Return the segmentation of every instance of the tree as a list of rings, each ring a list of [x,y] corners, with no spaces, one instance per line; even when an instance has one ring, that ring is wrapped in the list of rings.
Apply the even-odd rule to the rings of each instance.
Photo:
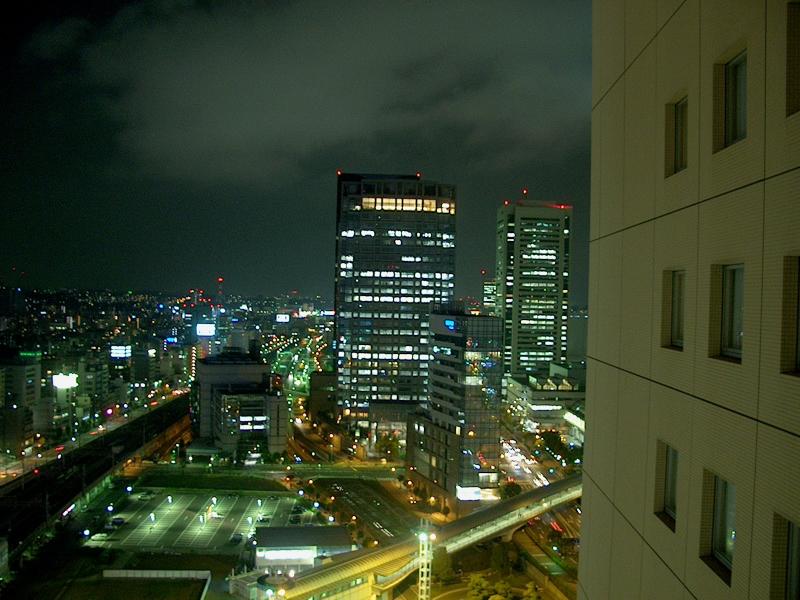
[[[452,572],[452,558],[447,552],[446,547],[440,546],[434,549],[431,566],[432,574],[441,579],[443,574],[447,572]]]
[[[492,569],[493,569],[499,573],[507,573],[510,569],[510,563],[509,563],[507,550],[505,544],[501,542],[502,543],[495,543],[491,549],[490,561]]]
[[[389,458],[399,459],[399,441],[395,435],[384,434],[375,441],[375,452]]]
[[[518,483],[509,481],[500,487],[500,495],[502,499],[506,499],[511,498],[521,493],[522,489]]]
[[[494,590],[495,594],[505,598],[511,597],[511,585],[504,581],[497,581],[494,586]]]
[[[468,600],[487,600],[494,592],[492,585],[482,576],[478,574],[470,575],[468,583]]]
[[[541,597],[538,591],[538,586],[533,582],[529,582],[526,586],[526,588],[521,599],[522,600],[541,600]]]

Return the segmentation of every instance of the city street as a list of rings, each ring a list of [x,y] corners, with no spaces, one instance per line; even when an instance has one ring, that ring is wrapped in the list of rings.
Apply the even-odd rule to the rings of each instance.
[[[350,479],[321,479],[316,481],[317,485],[326,489],[330,495],[335,497],[345,506],[346,510],[356,515],[360,522],[374,533],[379,542],[387,541],[408,534],[418,521],[417,517],[409,510],[397,505],[392,498],[382,493],[366,482]]]
[[[536,456],[514,440],[504,440],[501,445],[503,454],[502,467],[508,477],[513,477],[515,481],[523,487],[541,487],[561,478],[560,465],[554,461],[550,461],[541,454]]]

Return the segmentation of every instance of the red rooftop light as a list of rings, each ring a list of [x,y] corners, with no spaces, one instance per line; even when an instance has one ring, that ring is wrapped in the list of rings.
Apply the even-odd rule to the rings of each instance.
[[[341,176],[342,174],[342,170],[337,168],[336,173],[337,176]]]
[[[503,201],[503,205],[505,206],[509,206],[510,205],[510,201],[506,199],[506,200]]]
[[[415,173],[417,179],[420,179],[422,175],[423,174],[419,171],[417,171],[416,174]]]
[[[529,195],[528,194],[528,188],[526,187],[522,189],[522,194],[525,196]]]

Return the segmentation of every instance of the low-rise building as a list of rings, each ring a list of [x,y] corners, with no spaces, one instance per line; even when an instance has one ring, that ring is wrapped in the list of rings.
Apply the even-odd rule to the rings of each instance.
[[[585,398],[585,391],[579,381],[555,374],[547,377],[508,378],[505,398],[506,414],[513,424],[513,428],[531,432],[535,432],[543,429],[558,430],[572,443],[583,446],[583,409]]]
[[[281,391],[271,386],[268,365],[249,355],[235,351],[227,351],[222,353],[199,360],[197,364],[197,376],[193,386],[192,417],[200,439],[212,444],[235,459],[248,460],[257,459],[260,452],[280,453],[286,450],[288,431],[288,404]]]
[[[313,567],[321,563],[324,558],[357,549],[345,526],[288,527],[257,527],[255,535],[255,567],[267,574],[295,572],[299,572]]]

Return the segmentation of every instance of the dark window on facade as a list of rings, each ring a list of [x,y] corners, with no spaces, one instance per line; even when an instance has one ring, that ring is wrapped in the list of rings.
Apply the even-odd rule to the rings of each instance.
[[[787,30],[786,53],[786,117],[800,111],[800,2],[789,2],[787,6]]]
[[[740,361],[742,354],[743,326],[744,268],[742,264],[722,266],[722,310],[720,355]]]
[[[684,345],[684,327],[685,271],[672,271],[671,277],[672,281],[671,292],[670,337],[670,346],[682,349]]]
[[[725,147],[745,138],[747,134],[747,59],[746,52],[743,52],[725,65],[724,75],[725,83]]]

